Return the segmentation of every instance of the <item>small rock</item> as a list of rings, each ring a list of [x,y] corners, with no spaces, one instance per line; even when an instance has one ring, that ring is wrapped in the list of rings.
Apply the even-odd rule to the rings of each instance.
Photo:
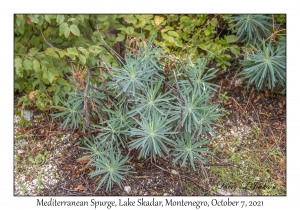
[[[171,172],[171,173],[175,175],[179,175],[179,171],[178,173],[177,171],[172,169]]]
[[[128,194],[130,193],[131,189],[131,187],[129,186],[125,186],[124,189]]]
[[[33,115],[33,112],[31,111],[24,110],[23,114],[23,118],[28,121],[30,121]]]

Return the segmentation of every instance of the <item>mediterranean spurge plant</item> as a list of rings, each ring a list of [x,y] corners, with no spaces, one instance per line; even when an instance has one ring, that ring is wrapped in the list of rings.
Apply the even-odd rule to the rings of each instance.
[[[106,186],[105,190],[111,190],[115,182],[121,187],[126,175],[130,172],[128,163],[130,151],[135,150],[139,158],[157,160],[157,156],[163,159],[174,158],[172,163],[184,166],[189,163],[195,170],[198,162],[205,162],[205,154],[210,152],[204,146],[208,141],[209,137],[215,134],[214,121],[221,116],[221,109],[216,105],[209,104],[215,85],[208,82],[215,76],[213,71],[206,69],[206,61],[199,59],[196,64],[191,63],[184,65],[183,62],[167,77],[163,69],[164,61],[172,58],[165,55],[160,48],[153,46],[151,41],[143,40],[138,51],[134,54],[127,53],[121,67],[109,68],[100,57],[101,69],[106,71],[110,76],[106,81],[100,80],[98,85],[90,83],[88,78],[91,73],[87,73],[86,82],[89,91],[77,89],[77,96],[70,96],[68,101],[62,106],[55,106],[63,111],[53,116],[63,118],[63,128],[68,124],[74,129],[78,127],[87,129],[83,147],[85,154],[89,159],[89,164],[95,167],[95,171],[91,176],[103,175],[96,189]],[[76,120],[81,120],[81,124],[76,124]]]

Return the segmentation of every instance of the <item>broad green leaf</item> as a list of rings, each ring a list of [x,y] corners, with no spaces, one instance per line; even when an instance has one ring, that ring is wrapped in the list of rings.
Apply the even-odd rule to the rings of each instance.
[[[125,35],[121,34],[119,34],[115,41],[119,41],[120,42],[124,40],[125,39]]]
[[[53,94],[53,99],[54,105],[57,105],[59,101],[59,97],[56,93],[54,96]]]
[[[59,29],[59,36],[60,36],[66,32],[64,31],[68,28],[68,24],[66,22],[62,22],[64,23],[60,24]]]
[[[163,38],[167,41],[171,43],[175,43],[175,41],[173,37],[166,34],[162,34]]]
[[[48,15],[46,15],[44,16],[46,21],[49,23],[51,23],[50,16]]]
[[[39,72],[40,72],[40,62],[39,61],[35,59],[33,62],[33,67],[34,71]]]
[[[67,22],[71,22],[76,21],[76,18],[72,17],[70,18],[69,18]]]
[[[57,15],[56,21],[59,26],[61,23],[63,23],[64,19],[64,15]]]
[[[30,18],[31,21],[35,23],[38,23],[39,21],[36,17],[35,15],[29,15],[28,18]]]
[[[25,20],[23,19],[18,19],[17,17],[16,22],[17,26],[20,26],[22,23],[23,22],[24,24]]]
[[[164,33],[168,31],[170,29],[165,28],[161,30],[161,33]]]
[[[102,30],[105,31],[109,28],[109,22],[104,22],[102,26]]]
[[[108,19],[108,15],[107,14],[105,15],[100,15],[98,16],[98,20],[103,22],[107,20]]]
[[[152,25],[148,25],[144,27],[144,30],[151,30],[153,28]]]
[[[48,48],[45,50],[45,54],[47,55],[55,58],[58,59],[59,57],[56,52],[54,52],[52,48]]]
[[[48,72],[48,76],[47,79],[48,79],[51,84],[54,78],[54,74],[49,70]]]
[[[19,77],[23,77],[23,73],[24,69],[23,67],[16,67],[16,73]]]
[[[236,55],[240,55],[240,48],[236,45],[234,45],[229,48],[232,53]]]
[[[131,16],[126,16],[124,19],[126,22],[134,25],[137,21],[137,20],[134,16],[130,15]]]
[[[211,33],[212,32],[208,29],[204,29],[206,30],[204,32],[206,36],[210,35]]]
[[[58,52],[61,58],[65,56],[65,55],[69,55],[67,54],[69,53],[64,50],[56,49]]]
[[[37,100],[36,103],[37,107],[42,111],[45,111],[46,106],[44,102],[41,100]]]
[[[49,71],[51,71],[53,75],[58,77],[59,75],[60,77],[60,73],[61,71],[56,68],[49,68]]]
[[[32,85],[34,89],[35,87],[38,83],[42,83],[41,82],[40,80],[35,80]]]
[[[168,34],[174,37],[179,38],[179,36],[177,32],[173,31],[168,31]]]
[[[72,60],[76,60],[76,55],[74,54],[70,54],[70,53],[66,56],[69,56]]]
[[[72,32],[74,35],[79,36],[80,36],[80,32],[77,26],[73,24],[70,26],[71,33]]]
[[[96,43],[97,39],[95,36],[91,36],[91,38],[94,44]]]
[[[237,41],[239,39],[237,37],[233,35],[228,35],[230,36],[226,36],[226,39],[227,43],[233,43]]]
[[[143,19],[139,21],[138,21],[136,25],[134,26],[138,28],[143,28],[145,26],[146,22],[146,21],[147,20]]]
[[[16,15],[18,19],[24,20],[22,19],[24,19],[23,15]]]
[[[175,45],[179,47],[183,47],[181,39],[176,39],[175,41]]]
[[[28,59],[26,59],[23,61],[23,65],[25,69],[26,70],[32,70],[32,61]]]
[[[81,54],[79,54],[79,59],[84,65],[86,63],[86,59],[85,56],[84,56]]]
[[[134,30],[134,28],[132,27],[127,27],[127,33],[129,34],[133,34]]]
[[[31,56],[35,55],[35,54],[40,50],[36,48],[32,48],[30,49],[28,54]]]
[[[189,22],[190,20],[191,19],[187,16],[183,16],[181,17],[180,18],[180,22],[185,23],[185,22]]]
[[[142,15],[141,15],[139,19],[152,19],[153,17],[153,15],[148,15],[144,14]]]
[[[41,15],[39,15],[38,20],[38,26],[42,26],[44,22],[44,17]]]
[[[14,60],[14,64],[16,68],[18,68],[22,67],[22,59],[21,58],[17,58]]]
[[[87,55],[85,54],[89,54],[88,53],[87,49],[83,48],[84,47],[79,47],[78,50],[80,50],[83,54]]]
[[[41,67],[43,74],[47,73],[48,70],[46,66],[42,65],[42,69]]]
[[[65,27],[64,34],[67,39],[68,38],[70,33],[70,28],[68,26],[66,29]]]
[[[177,16],[179,15],[169,15],[169,16],[172,20],[173,21],[177,21],[179,17]]]
[[[71,91],[71,87],[68,85],[64,86],[63,88],[66,92],[70,92]]]
[[[54,85],[56,86],[52,86],[52,89],[56,95],[57,94],[60,92],[61,95],[63,93],[59,91],[61,90],[58,86]]]
[[[20,85],[16,82],[14,82],[14,89],[16,90],[20,90],[21,89]]]
[[[78,52],[75,47],[73,48],[67,48],[67,50],[69,54],[78,55]]]
[[[67,83],[67,81],[66,80],[62,78],[58,78],[57,81],[58,84],[62,85],[66,85]]]

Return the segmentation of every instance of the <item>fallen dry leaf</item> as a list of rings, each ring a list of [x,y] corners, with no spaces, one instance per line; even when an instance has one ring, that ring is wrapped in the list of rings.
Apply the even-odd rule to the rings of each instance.
[[[29,98],[32,102],[34,100],[35,96],[35,91],[31,91],[29,94]]]
[[[150,177],[148,176],[136,176],[136,178],[141,178],[141,179]]]
[[[33,179],[33,177],[31,176],[26,176],[25,179],[25,181],[32,181]]]
[[[224,150],[227,155],[230,155],[231,153],[232,152],[227,149]]]
[[[95,181],[96,183],[100,181],[102,177],[103,176],[99,176]]]
[[[70,164],[66,166],[65,169],[68,170],[72,170],[73,166]]]
[[[137,163],[137,166],[141,168],[143,168],[143,164],[139,163]]]
[[[84,156],[84,157],[77,159],[76,163],[77,162],[82,164],[86,164],[90,161],[90,157],[88,156]]]
[[[229,101],[223,106],[226,106],[232,104],[232,103],[233,102]]]
[[[37,146],[34,148],[35,152],[37,152],[41,150],[41,147]]]
[[[26,17],[26,22],[29,24],[33,23],[32,22],[30,18],[28,17]]]
[[[17,128],[17,131],[21,133],[23,133],[25,130],[25,128],[19,128],[21,127]]]
[[[82,191],[84,189],[82,185],[80,184],[75,188],[73,189],[77,191]]]
[[[260,93],[260,98],[262,99],[266,98],[265,97],[264,93]]]
[[[268,97],[269,97],[269,93],[268,90],[265,90],[265,96]]]
[[[262,97],[260,95],[258,96],[257,97],[254,101],[255,104],[258,100],[259,102],[259,99]]]
[[[157,195],[157,192],[153,191],[152,190],[150,194],[153,196],[153,195]]]

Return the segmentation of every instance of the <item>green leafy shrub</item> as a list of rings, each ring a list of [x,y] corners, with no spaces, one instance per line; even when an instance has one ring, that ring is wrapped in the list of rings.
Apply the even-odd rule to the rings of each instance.
[[[103,155],[100,153],[99,157],[96,159],[92,159],[92,161],[91,165],[95,166],[96,170],[91,174],[91,177],[102,175],[103,175],[96,189],[97,191],[105,182],[106,186],[106,191],[112,190],[111,189],[114,183],[116,183],[121,187],[123,179],[124,181],[125,179],[123,175],[129,174],[128,173],[130,169],[130,166],[124,164],[129,160],[128,156],[125,157],[121,156],[121,152],[120,151],[116,152],[112,150],[111,150],[109,154],[109,156]]]
[[[65,110],[52,116],[62,118],[62,126],[70,125],[72,129],[80,128],[87,129],[84,148],[86,156],[90,157],[89,163],[97,168],[92,176],[103,175],[97,189],[105,185],[107,190],[111,190],[114,182],[122,187],[122,181],[129,172],[129,168],[126,163],[130,156],[124,157],[121,153],[129,153],[132,149],[139,152],[138,158],[156,160],[158,156],[164,159],[172,158],[174,153],[180,156],[173,163],[181,162],[181,166],[185,166],[187,157],[191,158],[188,163],[196,170],[196,159],[202,162],[206,159],[202,154],[209,153],[206,148],[201,147],[209,141],[200,139],[214,135],[215,131],[212,126],[215,120],[222,115],[218,106],[209,104],[214,85],[208,82],[215,76],[212,69],[206,72],[206,63],[201,60],[195,64],[191,63],[187,65],[181,63],[172,69],[173,73],[167,76],[163,70],[167,59],[177,62],[174,58],[166,56],[161,48],[154,46],[151,40],[144,39],[140,44],[139,50],[135,53],[128,52],[122,66],[118,68],[109,68],[104,61],[100,59],[99,67],[105,70],[110,77],[101,82],[101,87],[96,89],[94,84],[89,82],[91,73],[87,74],[85,81],[88,85],[82,90],[77,89],[75,96],[71,93],[66,93],[68,100],[64,106],[52,106],[56,109]],[[80,119],[82,126],[76,125],[76,120]],[[185,74],[180,74],[180,68],[184,68]],[[198,87],[193,89],[188,86]],[[94,113],[98,111],[99,115]]]
[[[31,15],[19,14],[14,17],[14,91],[27,95],[32,91],[39,91],[44,95],[43,100],[36,100],[35,105],[43,111],[48,110],[52,104],[59,105],[59,98],[65,99],[67,92],[72,92],[81,85],[77,76],[81,74],[81,68],[85,66],[96,66],[100,55],[109,68],[113,67],[115,72],[120,66],[120,61],[113,56],[108,48],[113,48],[120,54],[124,54],[123,44],[134,50],[135,46],[139,46],[138,41],[139,37],[149,38],[154,37],[153,43],[163,49],[164,53],[171,53],[180,59],[194,62],[195,57],[207,57],[210,65],[216,62],[216,66],[225,70],[231,63],[233,59],[231,54],[240,55],[240,49],[235,43],[234,35],[221,35],[224,19],[221,15],[191,14],[141,15],[137,14],[127,15],[122,14],[116,15],[77,15],[49,14],[45,15],[37,14]],[[90,81],[94,84],[99,83],[100,77],[108,77],[107,71],[102,74],[97,70],[92,73],[97,77],[92,77]],[[128,80],[128,84],[124,88],[134,88],[133,81]],[[134,74],[132,68],[127,74]],[[73,81],[69,81],[68,77],[72,77]],[[118,43],[121,43],[119,49],[117,50]],[[125,71],[123,77],[127,76]],[[130,63],[128,59],[126,65]]]
[[[248,88],[251,83],[255,83],[258,90],[264,89],[266,87],[269,89],[274,89],[278,82],[281,86],[285,87],[286,79],[285,81],[286,75],[286,57],[285,52],[286,54],[285,46],[278,45],[275,50],[271,40],[269,43],[265,43],[263,40],[261,48],[255,48],[255,54],[249,54],[245,55],[245,60],[241,61],[243,68],[239,75],[244,75],[244,80],[248,78]]]
[[[270,28],[272,27],[272,22],[271,24],[272,19],[270,16],[258,14],[249,14],[245,15],[238,15],[231,17],[231,23],[235,23],[231,27],[233,30],[237,35],[238,39],[239,39],[243,42],[254,44],[258,41],[260,42],[264,39],[268,38],[271,34]]]
[[[195,169],[195,163],[194,165],[195,159],[196,159],[203,163],[204,163],[205,158],[200,154],[203,153],[210,153],[207,148],[202,148],[202,145],[204,145],[210,141],[206,140],[201,140],[200,143],[194,135],[193,137],[190,133],[184,132],[183,133],[183,134],[176,139],[175,148],[176,148],[173,154],[176,158],[172,161],[175,163],[179,161],[181,158],[182,162],[181,166],[184,166],[186,163],[186,159],[189,158],[190,165]]]

